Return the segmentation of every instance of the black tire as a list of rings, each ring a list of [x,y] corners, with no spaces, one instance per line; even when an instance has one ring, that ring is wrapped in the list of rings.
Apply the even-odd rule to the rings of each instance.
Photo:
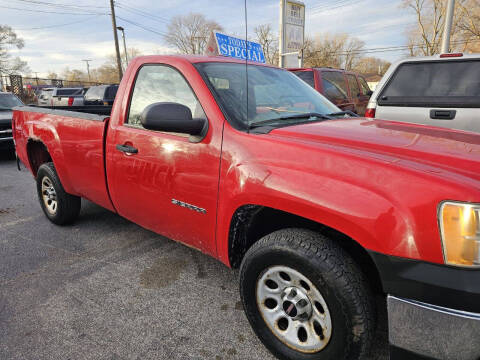
[[[40,204],[45,214],[50,221],[58,225],[63,225],[71,223],[78,217],[81,207],[81,198],[70,194],[66,193],[62,185],[52,162],[49,162],[41,165],[38,171],[36,180],[37,184],[37,193]],[[54,213],[49,210],[43,199],[42,188],[42,182],[46,178],[48,178],[56,194],[56,209]]]
[[[292,228],[277,231],[262,238],[249,249],[242,262],[240,272],[240,291],[243,304],[247,317],[252,327],[265,346],[278,358],[284,360],[364,359],[368,357],[374,334],[376,318],[372,293],[364,275],[348,254],[332,240],[310,230]],[[324,348],[314,353],[302,352],[288,346],[269,329],[258,308],[256,297],[257,281],[271,266],[288,266],[305,276],[321,293],[329,309],[332,327],[330,340]]]

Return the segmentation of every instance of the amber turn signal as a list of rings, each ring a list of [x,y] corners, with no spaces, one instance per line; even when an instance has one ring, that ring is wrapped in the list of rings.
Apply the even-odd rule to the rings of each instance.
[[[449,265],[475,267],[480,267],[480,224],[479,219],[480,209],[480,205],[476,204],[459,203],[451,202],[443,202],[440,207],[439,218],[445,264]]]

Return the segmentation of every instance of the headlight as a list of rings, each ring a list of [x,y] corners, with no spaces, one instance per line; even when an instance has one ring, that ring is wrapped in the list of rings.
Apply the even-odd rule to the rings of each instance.
[[[480,204],[472,204],[449,202],[445,202],[440,205],[439,218],[445,264],[463,266],[480,266],[480,223],[479,219],[480,211]]]

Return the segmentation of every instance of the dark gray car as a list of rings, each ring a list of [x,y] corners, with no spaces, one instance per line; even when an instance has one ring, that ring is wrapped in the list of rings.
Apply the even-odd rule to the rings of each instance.
[[[13,149],[14,147],[12,133],[12,122],[13,113],[12,109],[17,106],[23,106],[23,103],[14,94],[8,93],[0,92],[0,150],[9,149]]]

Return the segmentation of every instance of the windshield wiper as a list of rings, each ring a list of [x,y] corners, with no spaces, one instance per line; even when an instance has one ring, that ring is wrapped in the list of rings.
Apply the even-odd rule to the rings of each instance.
[[[345,111],[336,112],[328,114],[326,115],[331,117],[340,116],[349,115],[351,117],[359,117],[359,115],[349,110],[345,110]]]
[[[304,113],[292,115],[269,119],[257,122],[254,123],[249,125],[249,129],[256,128],[264,126],[278,122],[278,121],[296,119],[309,119],[314,118],[324,120],[331,120],[332,118],[331,116],[323,114],[317,113],[312,113]]]

